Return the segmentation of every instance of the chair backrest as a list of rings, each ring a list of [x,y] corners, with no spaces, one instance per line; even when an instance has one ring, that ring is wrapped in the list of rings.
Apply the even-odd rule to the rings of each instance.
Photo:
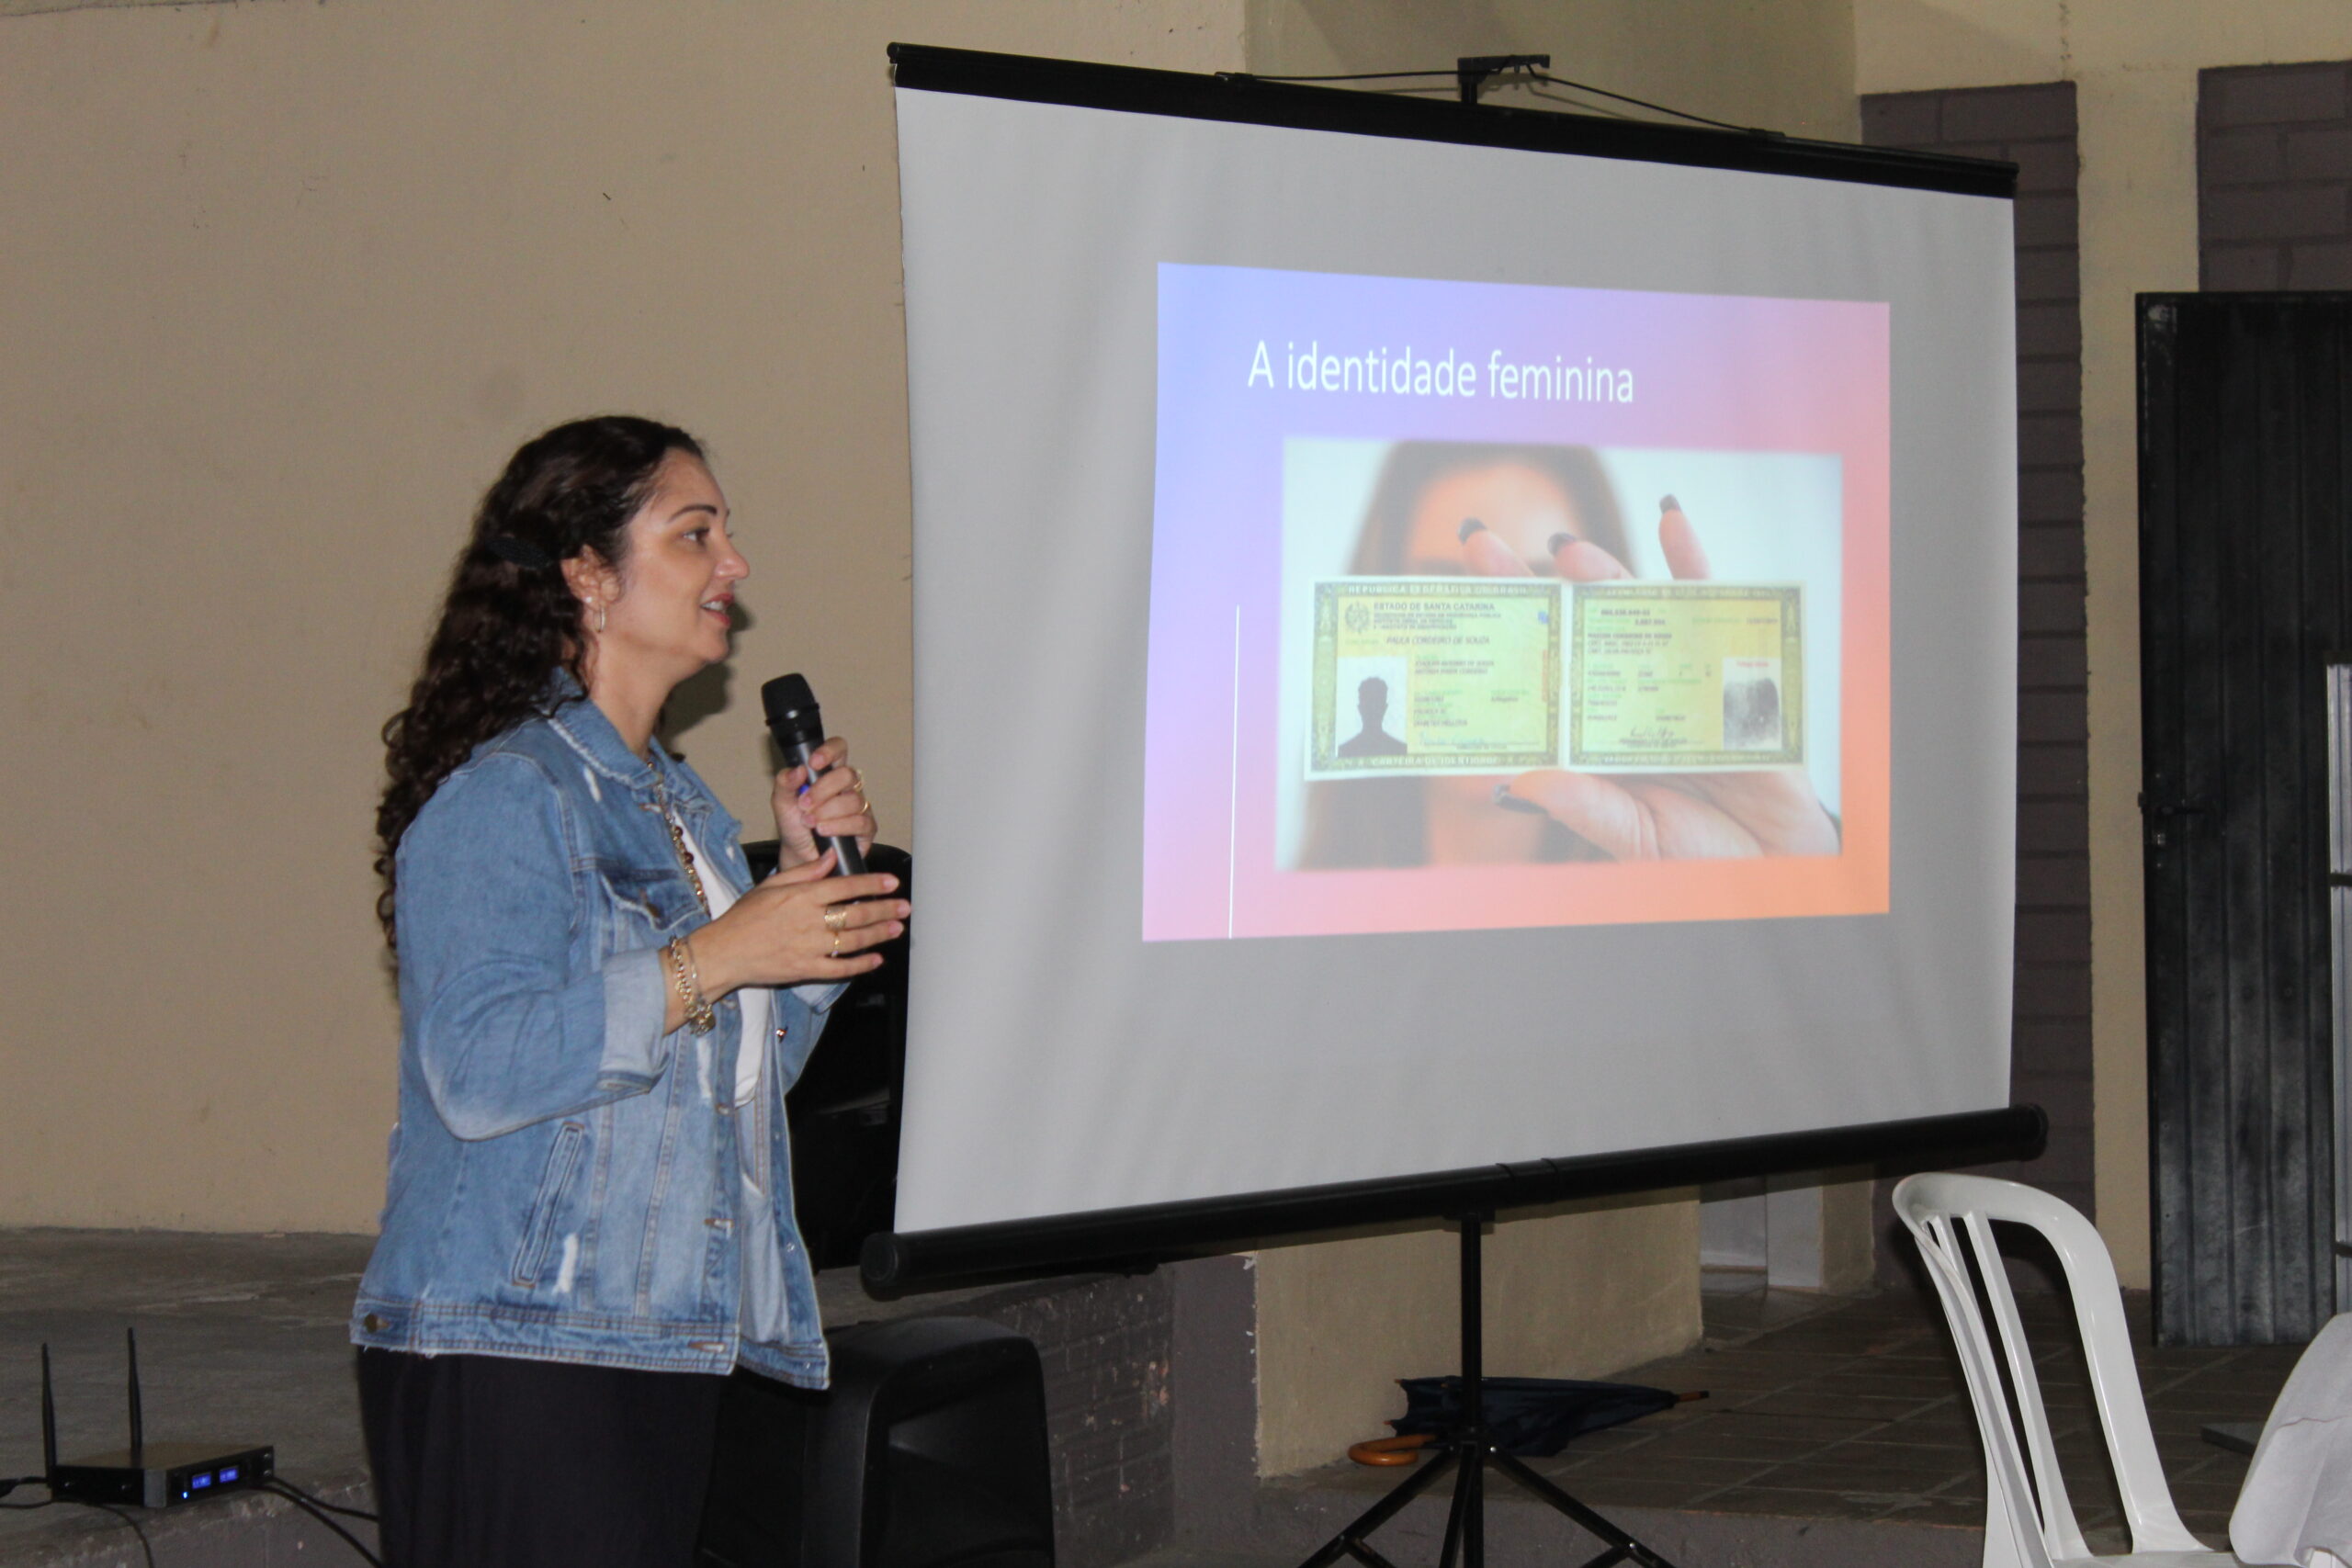
[[[2062,1479],[2033,1361],[1991,1227],[1995,1221],[2028,1225],[2041,1234],[2060,1259],[2072,1297],[2093,1394],[2136,1551],[2207,1550],[2181,1524],[2156,1454],[2111,1260],[2095,1228],[2074,1208],[2043,1191],[2009,1181],[1955,1174],[1922,1174],[1905,1179],[1893,1194],[1896,1213],[1917,1238],[1959,1350],[1985,1450],[1987,1472],[1986,1563],[2046,1568],[2054,1559],[2089,1556]],[[1996,1335],[1988,1331],[1979,1301],[1988,1306]]]

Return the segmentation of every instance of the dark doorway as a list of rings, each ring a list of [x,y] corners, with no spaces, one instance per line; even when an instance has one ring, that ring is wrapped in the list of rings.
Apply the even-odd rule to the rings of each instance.
[[[2157,1340],[2162,1344],[2219,1346],[2304,1341],[2335,1311],[2336,1150],[2327,666],[2352,640],[2352,294],[2190,294],[2142,296],[2139,302],[2143,797]]]

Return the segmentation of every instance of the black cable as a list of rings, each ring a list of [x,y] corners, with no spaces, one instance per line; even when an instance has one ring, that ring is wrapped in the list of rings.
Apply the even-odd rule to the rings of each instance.
[[[1773,135],[1777,133],[1712,118],[1542,72],[1531,72],[1530,75],[1535,80],[1547,85],[1560,86],[1605,97],[1709,126],[1750,134]]]
[[[1539,70],[1514,68],[1489,73],[1494,77],[1522,76],[1529,80],[1594,95],[1708,126],[1748,134],[1775,135],[1779,133],[1720,120],[1549,73]],[[1222,73],[1230,79],[1283,83],[1307,83],[1430,78],[1459,79],[1458,69],[1433,71],[1367,73],[1313,75],[1260,75],[1245,73]],[[1442,82],[1431,85],[1432,92],[1447,85]]]
[[[365,1510],[332,1504],[279,1475],[274,1475],[268,1479],[269,1485],[289,1492],[317,1506],[336,1514],[356,1518],[372,1523],[380,1522],[379,1515]]]
[[[1219,73],[1228,79],[1283,83],[1313,83],[1340,81],[1389,80],[1428,77],[1455,78],[1457,73],[1453,68],[1439,71],[1419,71],[1304,75],[1262,75],[1248,73]]]
[[[1530,86],[1527,96],[1541,102],[1564,105],[1586,117],[1605,118],[1629,124],[1651,124],[1655,122],[1623,109],[1558,93],[1547,92],[1536,86]]]
[[[259,1489],[274,1493],[304,1510],[343,1540],[374,1568],[384,1568],[381,1560],[351,1533],[328,1516],[332,1513],[377,1523],[378,1515],[326,1502],[281,1478],[274,1477],[262,1483]],[[139,1540],[148,1568],[156,1568],[151,1540],[136,1519],[115,1506],[90,1501],[82,1505],[110,1514],[130,1527]],[[36,1503],[0,1503],[0,1511],[28,1511],[50,1506],[60,1500],[51,1496]],[[45,1477],[24,1477],[15,1483],[45,1483]]]
[[[311,1501],[289,1487],[272,1481],[264,1483],[262,1488],[292,1502],[338,1536],[374,1568],[383,1568],[382,1561],[356,1537],[328,1515],[322,1506],[314,1506]]]
[[[109,1514],[127,1525],[138,1539],[148,1568],[155,1568],[155,1561],[151,1543],[142,1527],[129,1514],[112,1506],[95,1502],[86,1502],[84,1506]]]

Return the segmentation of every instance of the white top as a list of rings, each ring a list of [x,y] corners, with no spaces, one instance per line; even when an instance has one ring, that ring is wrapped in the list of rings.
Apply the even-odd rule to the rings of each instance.
[[[2308,1347],[2279,1393],[2248,1471],[2230,1526],[2230,1544],[2241,1562],[2318,1568],[2334,1561],[2352,1562],[2352,1314],[2334,1317]]]
[[[773,1118],[784,1114],[781,1104],[762,1098],[772,1078],[766,1069],[775,1037],[774,987],[751,986],[735,992],[742,1022],[731,1099],[738,1119],[739,1218],[767,1213],[770,1204],[760,1177],[771,1143],[767,1134]],[[741,1224],[737,1226],[742,1285],[738,1324],[743,1337],[774,1343],[785,1337],[786,1328],[780,1238],[773,1224]],[[734,887],[675,816],[671,818],[695,868],[713,919],[726,913],[746,890]],[[796,995],[816,1010],[829,1007],[845,987],[840,984],[814,983],[793,987]]]

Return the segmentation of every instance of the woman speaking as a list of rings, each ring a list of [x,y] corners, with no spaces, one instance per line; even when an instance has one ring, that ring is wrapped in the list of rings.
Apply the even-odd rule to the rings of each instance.
[[[389,779],[379,814],[381,919],[397,958],[402,1022],[399,1102],[381,1232],[353,1312],[362,1409],[388,1563],[450,1568],[684,1568],[691,1558],[724,1376],[739,1366],[796,1385],[822,1386],[827,1370],[811,1271],[794,1224],[783,1101],[843,982],[874,968],[910,912],[890,875],[835,876],[819,838],[871,839],[874,818],[842,740],[775,777],[772,796],[783,869],[753,887],[733,818],[653,731],[677,683],[727,656],[735,589],[750,570],[729,536],[726,502],[690,435],[646,420],[607,416],[559,426],[521,447],[483,500],[406,708],[385,726]]]

